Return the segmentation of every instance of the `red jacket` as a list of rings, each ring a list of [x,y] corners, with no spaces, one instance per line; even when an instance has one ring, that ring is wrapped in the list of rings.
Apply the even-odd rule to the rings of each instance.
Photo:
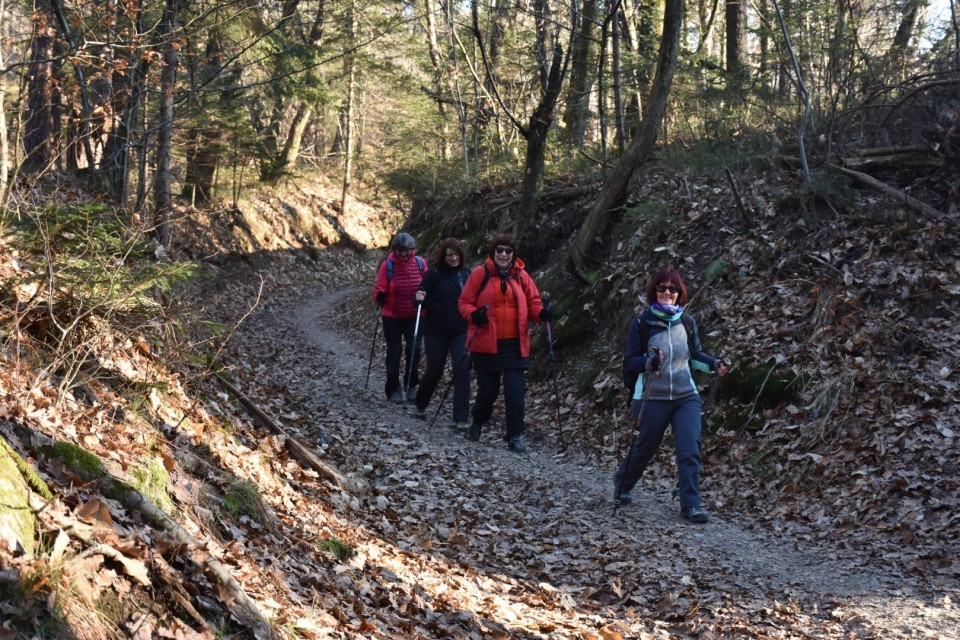
[[[416,318],[416,306],[413,299],[422,279],[419,263],[413,252],[406,261],[401,261],[392,250],[387,259],[393,262],[393,270],[392,277],[388,282],[386,261],[381,262],[372,298],[376,301],[377,294],[382,291],[387,291],[387,297],[381,312],[384,317],[403,319]],[[423,272],[427,269],[427,262],[423,259]]]
[[[483,266],[475,268],[468,279],[458,303],[459,312],[469,322],[468,335],[476,335],[471,344],[470,351],[476,353],[497,353],[497,315],[493,307],[496,299],[494,291],[501,286],[501,279],[492,259],[488,258]],[[524,269],[524,262],[517,257],[504,281],[516,297],[518,309],[518,325],[521,355],[529,358],[530,350],[529,321],[539,322],[540,312],[544,309],[538,289],[530,276]],[[476,327],[473,323],[471,315],[474,311],[486,305],[490,305],[487,316],[489,321],[487,325]],[[489,273],[489,278],[481,290],[485,276],[485,272]]]

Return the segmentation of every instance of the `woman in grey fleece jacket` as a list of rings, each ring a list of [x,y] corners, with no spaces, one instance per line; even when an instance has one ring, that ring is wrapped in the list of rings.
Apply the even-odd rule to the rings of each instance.
[[[614,501],[625,505],[632,501],[631,491],[658,450],[668,425],[673,424],[678,471],[681,516],[693,522],[706,523],[710,517],[700,504],[700,451],[702,402],[692,375],[691,367],[725,376],[729,371],[728,360],[710,356],[702,351],[695,320],[682,309],[688,300],[687,290],[677,269],[668,267],[660,270],[652,277],[647,289],[647,298],[651,306],[631,322],[624,357],[624,372],[627,377],[637,379],[632,402],[633,417],[639,420],[636,437],[629,453],[619,466],[614,476]]]

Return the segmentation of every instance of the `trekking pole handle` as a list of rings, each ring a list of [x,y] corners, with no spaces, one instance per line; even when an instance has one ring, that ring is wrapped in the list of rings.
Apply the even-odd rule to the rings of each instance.
[[[716,370],[719,374],[721,366],[726,367],[726,373],[722,374],[724,375],[728,374],[732,368],[732,360],[727,356],[717,359]]]
[[[661,375],[662,359],[662,350],[655,346],[651,346],[651,349],[657,359],[657,368],[651,372],[655,374],[658,379]]]

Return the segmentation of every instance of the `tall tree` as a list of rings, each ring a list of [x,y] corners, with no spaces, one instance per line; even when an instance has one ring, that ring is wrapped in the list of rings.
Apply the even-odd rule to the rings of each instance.
[[[436,0],[423,0],[425,9],[424,14],[428,49],[432,70],[432,84],[431,89],[437,109],[441,129],[439,133],[440,145],[440,155],[442,160],[446,160],[450,154],[446,125],[447,119],[446,115],[447,91],[444,85],[444,57],[441,51],[437,34],[436,5]]]
[[[178,44],[176,40],[180,9],[179,0],[166,0],[160,25],[160,35],[163,47],[158,116],[156,155],[156,177],[154,187],[154,210],[152,232],[160,244],[166,246],[169,241],[170,230],[169,225],[172,208],[172,185],[171,170],[175,95],[178,63]]]
[[[747,58],[746,43],[746,30],[747,26],[746,11],[746,2],[742,0],[726,0],[725,20],[726,24],[726,68],[729,74],[734,78],[735,88],[739,85],[739,80],[745,66]]]
[[[344,135],[343,136],[343,177],[340,209],[342,214],[346,212],[352,182],[355,142],[355,132],[354,128],[356,81],[355,53],[354,48],[357,40],[356,9],[355,0],[349,0],[349,5],[347,17],[347,48],[345,54],[345,74],[347,85],[347,94],[345,98],[342,117]]]
[[[546,0],[536,0],[534,4],[537,33],[536,49],[541,81],[541,97],[530,117],[528,125],[519,129],[527,142],[520,200],[514,221],[514,233],[519,238],[524,238],[531,232],[538,212],[544,168],[548,134],[553,123],[555,111],[569,63],[569,57],[565,54],[557,32],[549,27],[549,9]],[[579,25],[575,14],[571,30],[571,39],[575,38]],[[548,43],[552,43],[552,55],[545,54]]]
[[[22,140],[25,156],[20,170],[29,173],[34,173],[51,168],[56,160],[58,151],[58,137],[61,118],[60,103],[60,85],[55,80],[57,69],[54,52],[56,31],[49,23],[45,12],[39,10],[34,13],[33,36],[31,47],[31,53],[28,75],[27,116]]]
[[[185,137],[185,172],[180,197],[198,206],[204,206],[210,203],[213,195],[213,181],[219,159],[223,149],[222,139],[223,131],[216,121],[217,99],[205,99],[206,93],[198,90],[188,92],[187,103],[195,115],[191,119]],[[194,84],[201,86],[216,86],[216,78],[222,73],[225,55],[219,34],[214,32],[208,40],[203,54],[196,52],[188,58]]]
[[[583,145],[586,126],[589,114],[589,108],[593,82],[592,61],[598,11],[598,0],[584,0],[579,30],[573,42],[570,66],[570,80],[567,92],[566,108],[563,117],[564,127],[562,139],[566,144],[578,147]]]
[[[665,0],[663,30],[656,74],[638,134],[609,177],[580,228],[570,252],[570,265],[573,273],[584,282],[590,282],[589,254],[599,233],[613,210],[623,202],[630,180],[636,171],[649,156],[654,146],[664,116],[679,57],[680,40],[683,24],[684,0]]]
[[[910,45],[915,33],[921,15],[929,4],[929,0],[904,0],[902,6],[903,7],[900,21],[887,57],[889,65],[897,69],[903,69],[907,62],[906,58],[910,51]]]
[[[6,119],[5,87],[1,80],[0,83],[0,202],[5,201],[6,191],[10,174],[9,151],[9,143]],[[6,10],[5,0],[0,0],[0,21],[3,20]],[[4,68],[3,46],[0,42],[0,69]]]

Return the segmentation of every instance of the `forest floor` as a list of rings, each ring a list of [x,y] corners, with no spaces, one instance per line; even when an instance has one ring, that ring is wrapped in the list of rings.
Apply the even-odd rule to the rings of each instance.
[[[558,394],[554,395],[541,328],[534,329],[535,364],[528,377],[526,455],[508,452],[497,415],[477,444],[449,428],[449,397],[433,426],[383,398],[383,336],[370,349],[376,323],[369,286],[382,252],[359,249],[386,244],[395,215],[357,207],[352,221],[338,217],[320,189],[303,201],[267,196],[240,210],[210,213],[208,234],[180,234],[197,245],[186,254],[204,258],[203,274],[140,330],[125,327],[111,308],[84,323],[77,339],[56,351],[42,339],[48,319],[31,250],[0,242],[0,280],[12,283],[0,337],[0,434],[53,490],[54,499],[33,497],[37,553],[21,551],[0,531],[0,638],[110,638],[540,638],[577,639],[960,638],[957,472],[957,306],[960,257],[954,224],[922,222],[894,207],[807,223],[755,182],[749,196],[756,220],[705,214],[720,186],[698,183],[675,198],[671,225],[659,218],[612,233],[604,277],[586,293],[563,296],[561,262],[533,272],[565,308],[554,326]],[[618,327],[637,310],[646,266],[681,257],[700,296],[695,311],[709,349],[735,354],[738,369],[765,372],[762,385],[720,392],[706,414],[703,497],[713,519],[703,526],[679,519],[669,435],[627,507],[613,511],[611,472],[633,435],[623,418]],[[143,505],[109,496],[33,436],[42,434],[92,453],[114,478],[136,486],[176,519],[180,532],[144,517]],[[801,394],[758,405],[773,360],[808,379]],[[340,485],[297,457],[296,438],[343,475]],[[562,244],[561,228],[542,227],[546,247]],[[727,263],[716,282],[704,277],[721,255]],[[258,418],[229,384],[253,400],[269,419]],[[60,376],[60,366],[85,363],[75,379]],[[671,182],[647,182],[645,189],[672,194]],[[228,385],[213,372],[222,364]]]
[[[563,424],[569,446],[561,449],[547,433],[558,428],[550,400],[532,389],[527,399],[529,452],[522,456],[506,450],[497,416],[477,444],[450,428],[449,399],[433,426],[412,416],[410,406],[389,403],[383,398],[382,335],[370,361],[375,317],[367,286],[359,282],[373,267],[343,269],[342,277],[309,282],[292,271],[270,273],[259,304],[239,328],[221,358],[250,396],[281,417],[288,428],[368,488],[364,493],[300,505],[301,520],[337,521],[338,537],[356,551],[338,572],[337,587],[322,583],[312,585],[340,606],[329,611],[340,622],[329,637],[486,638],[958,638],[960,612],[949,591],[888,567],[881,557],[804,541],[714,508],[708,525],[693,525],[680,518],[675,498],[640,483],[633,504],[614,512],[611,496],[611,464],[599,463],[577,445],[577,424]],[[244,266],[225,275],[223,299],[251,299],[261,276]],[[446,381],[442,381],[427,415],[432,418]],[[575,373],[560,371],[562,385]]]

